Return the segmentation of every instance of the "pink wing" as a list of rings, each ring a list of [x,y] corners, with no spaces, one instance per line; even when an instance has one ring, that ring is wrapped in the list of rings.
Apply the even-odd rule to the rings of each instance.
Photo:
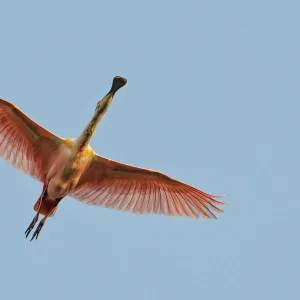
[[[58,149],[62,142],[60,138],[51,133],[33,121],[14,105],[6,100],[0,99],[0,154],[6,161],[10,162],[13,166],[39,180],[43,182],[50,166],[51,157],[53,157],[53,152]]]
[[[176,216],[185,216],[198,218],[200,215],[207,218],[216,218],[212,211],[224,212],[216,206],[225,204],[216,200],[218,197],[210,195],[199,190],[156,171],[139,168],[127,165],[95,155],[91,163],[87,169],[83,174],[75,188],[71,192],[69,195],[91,205],[100,205],[106,207],[138,213],[152,213]]]

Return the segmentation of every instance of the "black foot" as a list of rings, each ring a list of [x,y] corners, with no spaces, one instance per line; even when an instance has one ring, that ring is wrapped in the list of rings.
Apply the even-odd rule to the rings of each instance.
[[[34,218],[25,232],[26,237],[26,239],[34,227],[38,219],[38,213]]]
[[[42,228],[46,220],[46,216],[45,218],[43,218],[40,222],[33,235],[31,239],[31,242],[34,238],[37,239]]]

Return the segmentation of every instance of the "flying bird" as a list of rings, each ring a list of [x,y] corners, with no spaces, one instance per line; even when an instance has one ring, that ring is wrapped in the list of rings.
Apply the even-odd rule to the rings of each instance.
[[[13,166],[43,183],[42,192],[34,206],[36,214],[25,233],[27,238],[36,225],[40,214],[44,216],[39,223],[30,240],[37,239],[42,228],[48,218],[54,216],[60,201],[68,195],[87,204],[96,205],[137,213],[151,213],[175,216],[217,218],[212,211],[223,212],[218,206],[225,204],[217,200],[219,196],[213,196],[172,178],[157,171],[135,167],[105,158],[95,153],[89,144],[97,125],[106,112],[116,92],[127,83],[127,79],[117,76],[113,80],[111,89],[102,100],[98,102],[91,120],[77,139],[59,137],[42,127],[27,116],[15,105],[5,100],[0,98],[0,155]]]

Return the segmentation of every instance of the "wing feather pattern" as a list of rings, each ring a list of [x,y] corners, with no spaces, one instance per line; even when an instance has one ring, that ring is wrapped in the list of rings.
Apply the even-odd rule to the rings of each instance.
[[[127,165],[95,155],[90,165],[83,174],[78,183],[70,192],[70,196],[90,205],[97,205],[140,214],[153,213],[174,216],[182,216],[198,218],[200,216],[207,218],[216,218],[214,211],[220,213],[224,212],[218,206],[225,204],[217,200],[220,197],[210,195],[184,183],[156,171],[144,169]]]
[[[62,142],[62,140],[36,123],[27,116],[13,104],[5,100],[0,98],[0,156],[1,156],[15,167],[25,173],[43,182],[51,163],[51,158]]]

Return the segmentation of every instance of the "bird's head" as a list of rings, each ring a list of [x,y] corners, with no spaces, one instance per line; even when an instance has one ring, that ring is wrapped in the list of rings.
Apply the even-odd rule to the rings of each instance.
[[[103,99],[98,102],[95,110],[97,110],[100,106],[102,102],[104,106],[106,106],[106,102],[111,98],[112,100],[112,98],[117,91],[127,83],[127,80],[124,78],[119,76],[115,76],[117,77],[114,77],[111,89],[110,90],[106,96]]]

